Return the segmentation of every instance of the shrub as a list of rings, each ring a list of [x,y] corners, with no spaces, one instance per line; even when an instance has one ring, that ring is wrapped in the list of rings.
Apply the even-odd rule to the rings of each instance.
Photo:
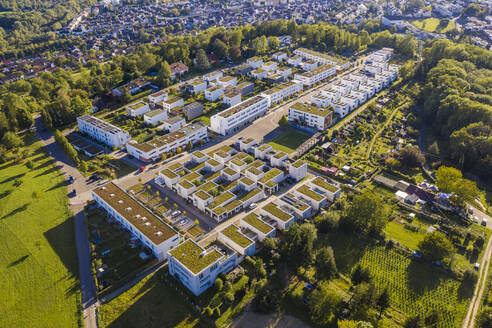
[[[213,315],[213,311],[210,307],[206,307],[205,309],[205,313],[208,317],[212,317]]]
[[[219,278],[217,278],[214,284],[214,287],[217,291],[221,291],[223,287],[223,281]]]
[[[474,285],[478,280],[478,273],[473,270],[469,268],[464,272],[463,277],[463,283],[469,284],[470,285]]]
[[[213,312],[215,318],[219,318],[221,314],[221,312],[219,308],[220,307],[215,307],[213,311]]]
[[[235,299],[234,294],[230,291],[226,293],[225,293],[223,297],[224,302],[229,305],[233,303]]]

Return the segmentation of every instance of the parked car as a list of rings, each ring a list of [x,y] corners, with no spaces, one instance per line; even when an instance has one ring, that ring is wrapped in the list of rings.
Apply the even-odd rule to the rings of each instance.
[[[181,211],[177,210],[173,212],[172,212],[171,216],[174,217],[176,217],[180,215],[181,213]]]
[[[483,225],[481,226],[486,226],[487,224],[487,219],[483,219],[481,223]]]
[[[480,265],[477,261],[477,263],[475,263],[474,268],[477,272],[478,271],[480,267]]]
[[[476,216],[474,216],[472,220],[474,221],[472,222],[479,223],[479,218]]]
[[[257,203],[253,203],[249,205],[249,209],[252,210],[256,208],[257,207]]]

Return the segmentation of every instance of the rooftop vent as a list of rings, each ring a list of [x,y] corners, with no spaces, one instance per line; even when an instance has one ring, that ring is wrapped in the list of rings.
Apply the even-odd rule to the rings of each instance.
[[[123,200],[118,200],[118,204],[122,204],[123,202]]]
[[[100,189],[105,190],[106,190],[106,187],[104,186]]]
[[[156,232],[157,237],[158,236],[161,236],[163,234],[161,233],[163,232],[160,231]]]
[[[131,207],[127,207],[126,210],[126,211],[130,211],[132,208]]]
[[[112,193],[108,195],[111,197],[114,197],[115,195],[116,194]]]
[[[142,221],[146,221],[148,219],[146,217],[142,217],[141,219]]]
[[[136,214],[135,217],[136,218],[140,218],[141,215],[140,214]]]
[[[205,256],[206,255],[206,251],[204,251],[200,253],[200,258]]]
[[[150,222],[146,222],[144,225],[146,226],[150,226],[151,223]]]

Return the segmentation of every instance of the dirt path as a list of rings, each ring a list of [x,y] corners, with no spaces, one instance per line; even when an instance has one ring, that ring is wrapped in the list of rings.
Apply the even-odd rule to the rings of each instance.
[[[479,274],[478,282],[475,288],[473,296],[471,300],[469,308],[465,318],[462,325],[462,328],[473,328],[475,325],[475,320],[479,310],[484,291],[487,285],[487,281],[490,259],[492,252],[492,235],[488,241],[486,249],[480,265],[481,266]]]

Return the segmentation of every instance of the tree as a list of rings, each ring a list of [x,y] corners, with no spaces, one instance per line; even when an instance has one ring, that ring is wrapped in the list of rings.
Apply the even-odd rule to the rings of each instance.
[[[286,232],[286,236],[284,248],[289,260],[291,264],[297,267],[301,265],[307,265],[311,264],[314,258],[314,242],[317,237],[317,231],[315,226],[310,223],[305,223],[300,226],[297,224],[293,224]]]
[[[407,319],[404,324],[404,328],[424,328],[424,326],[421,319],[419,315],[412,317]]]
[[[288,126],[288,119],[286,115],[282,115],[282,116],[278,122],[278,123],[280,127],[284,127]]]
[[[455,250],[452,244],[446,236],[442,233],[438,231],[434,231],[425,235],[424,239],[419,243],[418,248],[428,260],[433,261],[440,261],[451,254]]]
[[[206,51],[201,48],[197,51],[196,60],[196,65],[200,71],[201,70],[204,71],[210,69],[210,63],[205,52]]]
[[[221,291],[223,287],[223,281],[219,278],[218,277],[214,283],[214,287],[216,290],[217,291]]]
[[[309,297],[309,307],[311,320],[319,325],[327,325],[331,321],[338,305],[341,301],[340,296],[330,290],[328,282],[321,282],[319,286],[313,291]]]
[[[462,178],[462,173],[458,170],[451,167],[441,166],[435,173],[437,181],[437,185],[442,192],[453,193],[452,201],[457,205],[461,207],[465,207],[466,203],[472,201],[479,195],[479,191],[476,183],[466,179]]]
[[[88,167],[86,162],[84,161],[80,161],[79,165],[79,169],[83,172],[87,172],[88,171]]]
[[[280,45],[280,43],[278,37],[274,36],[269,36],[267,40],[268,40],[268,45],[271,50],[276,50]]]
[[[8,149],[16,148],[21,147],[24,143],[22,139],[14,133],[9,131],[4,134],[1,140],[2,144]]]
[[[223,298],[225,303],[229,305],[233,303],[235,299],[234,294],[234,293],[230,291],[226,293],[225,293]]]
[[[212,46],[213,51],[216,56],[221,59],[225,59],[227,57],[228,51],[228,47],[224,42],[217,38],[213,43]]]
[[[191,141],[189,141],[187,145],[187,150],[190,151],[193,147],[193,145]]]
[[[425,161],[425,158],[418,148],[410,145],[407,145],[400,151],[401,163],[409,167],[419,167],[423,165]]]
[[[231,47],[230,47],[228,52],[229,56],[232,61],[236,61],[240,59],[241,59],[242,56],[240,48],[237,46],[233,46]]]
[[[163,61],[160,65],[158,72],[157,79],[157,83],[162,87],[166,87],[170,85],[171,77],[171,70],[170,66],[167,61]]]
[[[379,196],[369,191],[365,191],[354,197],[352,203],[342,221],[342,223],[348,224],[350,228],[360,232],[373,234],[377,234],[381,233],[388,220],[390,212],[388,207]]]
[[[359,262],[354,269],[351,274],[351,280],[354,285],[357,285],[363,282],[370,282],[371,280],[371,276],[368,268],[363,268]]]
[[[314,264],[316,269],[316,278],[319,280],[328,280],[334,278],[337,274],[337,269],[332,249],[328,247],[323,247],[317,252]]]
[[[390,305],[390,298],[388,288],[386,287],[376,300],[376,304],[380,311],[379,315],[379,319],[380,318],[382,314]]]

